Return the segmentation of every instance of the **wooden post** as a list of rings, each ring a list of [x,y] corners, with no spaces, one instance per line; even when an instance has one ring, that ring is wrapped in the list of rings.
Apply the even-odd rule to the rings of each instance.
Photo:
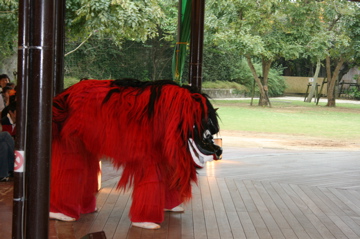
[[[191,24],[190,52],[189,75],[189,82],[191,86],[201,91],[202,77],[202,73],[203,51],[204,26],[205,4],[205,0],[192,0]]]
[[[65,38],[65,14],[66,6],[65,4],[66,0],[55,0],[56,9],[55,20],[56,21],[55,26],[55,46],[54,44],[55,51],[54,74],[54,95],[56,95],[64,90],[64,60]]]
[[[27,116],[26,145],[25,149],[26,167],[26,173],[25,177],[26,185],[25,228],[25,238],[29,239],[48,238],[49,224],[50,159],[51,155],[51,132],[52,110],[53,87],[54,65],[54,46],[55,0],[30,0],[29,33],[29,59],[27,107],[28,107]]]
[[[18,38],[18,65],[17,69],[18,74],[17,81],[17,93],[16,97],[17,105],[17,114],[16,127],[17,129],[15,145],[16,154],[24,154],[26,143],[27,102],[28,71],[29,57],[29,22],[30,10],[29,1],[19,1],[19,15]],[[24,224],[25,192],[25,175],[24,171],[26,158],[24,158],[22,168],[18,163],[14,169],[14,183],[13,206],[12,233],[12,239],[20,239],[24,238],[24,230],[23,232]]]

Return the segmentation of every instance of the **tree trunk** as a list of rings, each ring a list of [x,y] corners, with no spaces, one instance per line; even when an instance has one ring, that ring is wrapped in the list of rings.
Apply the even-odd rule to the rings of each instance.
[[[314,79],[308,96],[306,100],[306,102],[311,102],[316,90],[317,85],[317,81],[321,66],[320,59],[318,59],[316,66],[315,75],[314,73],[313,79]]]
[[[334,107],[336,106],[335,97],[335,87],[338,76],[341,68],[344,62],[344,60],[341,56],[340,59],[335,68],[334,73],[333,71],[332,77],[328,77],[330,76],[331,76],[331,73],[327,75],[328,79],[327,96],[328,101],[326,106],[330,107]],[[327,73],[331,72],[330,68],[330,58],[328,57],[327,56],[326,61]]]
[[[264,88],[261,81],[258,76],[255,69],[253,64],[249,55],[246,55],[247,62],[250,69],[257,84],[259,88],[260,95],[259,106],[266,106],[268,105],[268,101],[265,99],[267,99]]]
[[[271,105],[268,93],[268,77],[270,69],[272,62],[273,61],[269,60],[262,59],[262,69],[263,77],[262,81],[266,98],[267,101],[270,107],[271,107]]]

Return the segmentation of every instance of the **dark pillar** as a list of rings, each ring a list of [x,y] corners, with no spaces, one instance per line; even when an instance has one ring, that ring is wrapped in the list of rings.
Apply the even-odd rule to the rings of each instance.
[[[32,0],[30,8],[31,10],[30,22],[29,71],[29,77],[27,104],[29,110],[27,115],[26,148],[26,197],[25,220],[25,231],[26,239],[31,239],[48,238],[49,217],[49,184],[51,148],[51,132],[54,64],[54,32],[55,0]]]
[[[30,10],[29,1],[19,1],[19,19],[18,42],[18,63],[17,94],[17,118],[16,125],[17,131],[15,144],[16,154],[24,154],[26,142],[26,125],[27,109],[26,105],[27,97],[27,91],[29,55],[29,22]],[[25,190],[24,172],[25,164],[24,159],[22,166],[18,156],[17,159],[14,170],[14,188],[12,234],[12,239],[20,239],[24,238],[24,210],[25,204],[24,200]]]
[[[64,21],[65,17],[65,12],[66,6],[65,4],[66,0],[54,0],[56,1],[55,6],[56,4],[56,17],[55,22],[56,20],[55,29],[55,56],[54,83],[54,95],[56,95],[62,91],[64,87],[64,59],[65,37],[65,25]]]
[[[192,86],[201,90],[202,76],[203,47],[204,24],[205,4],[205,0],[192,0],[191,26],[190,52],[189,78],[189,80]]]

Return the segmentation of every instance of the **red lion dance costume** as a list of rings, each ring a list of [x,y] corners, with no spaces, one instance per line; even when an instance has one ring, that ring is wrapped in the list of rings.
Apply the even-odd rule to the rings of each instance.
[[[124,189],[133,186],[132,201],[130,212],[130,218],[133,223],[140,223],[141,227],[154,229],[160,227],[155,223],[161,223],[164,219],[164,208],[171,209],[191,198],[191,181],[197,181],[196,166],[202,167],[205,161],[221,154],[221,148],[213,143],[212,135],[218,133],[219,129],[216,112],[205,95],[195,92],[189,87],[180,87],[172,81],[141,82],[133,79],[124,79],[120,80],[87,80],[77,83],[54,98],[53,115],[52,167],[51,178],[50,217],[66,221],[77,220],[82,213],[89,213],[96,210],[96,194],[98,186],[97,177],[99,170],[99,160],[104,157],[111,159],[114,167],[124,169],[117,187]]]

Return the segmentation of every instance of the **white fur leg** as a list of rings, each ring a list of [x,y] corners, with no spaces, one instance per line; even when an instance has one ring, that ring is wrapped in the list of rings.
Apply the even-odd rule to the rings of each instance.
[[[157,224],[152,222],[133,222],[132,225],[133,226],[142,228],[147,229],[159,229],[160,227],[161,226]]]
[[[49,214],[49,218],[52,219],[63,221],[74,221],[77,219],[68,216],[62,213],[58,213],[50,212]]]
[[[184,208],[180,206],[177,206],[171,209],[164,209],[164,211],[169,212],[184,212]]]

